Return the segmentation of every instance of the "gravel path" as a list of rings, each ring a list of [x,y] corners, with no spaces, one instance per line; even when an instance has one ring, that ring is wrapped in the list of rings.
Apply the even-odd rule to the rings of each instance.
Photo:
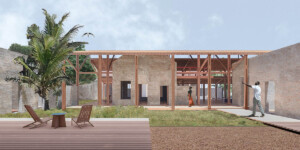
[[[176,150],[211,149],[217,150],[218,149],[226,149],[230,150],[237,149],[264,150],[270,149],[279,150],[300,150],[300,135],[279,129],[271,127],[151,127],[152,146],[153,150],[165,150],[172,149]]]

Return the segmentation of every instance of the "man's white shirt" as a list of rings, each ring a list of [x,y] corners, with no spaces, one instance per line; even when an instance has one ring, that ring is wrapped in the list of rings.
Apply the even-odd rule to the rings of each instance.
[[[257,100],[261,100],[261,88],[257,85],[253,85],[251,86],[254,90],[254,96]]]

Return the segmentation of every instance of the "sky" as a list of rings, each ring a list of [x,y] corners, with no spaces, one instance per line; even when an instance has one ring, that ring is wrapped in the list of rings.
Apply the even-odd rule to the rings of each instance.
[[[84,26],[73,40],[76,41],[85,41],[89,43],[86,47],[87,50],[274,50],[297,43],[300,41],[300,0],[225,0],[167,0],[0,0],[0,47],[7,48],[13,43],[27,45],[26,32],[27,27],[34,23],[43,28],[44,22],[44,16],[41,9],[44,8],[51,14],[57,14],[59,20],[63,14],[70,12],[70,16],[65,22],[64,26],[66,31],[75,25],[79,24]],[[94,33],[95,37],[82,36],[86,32]]]

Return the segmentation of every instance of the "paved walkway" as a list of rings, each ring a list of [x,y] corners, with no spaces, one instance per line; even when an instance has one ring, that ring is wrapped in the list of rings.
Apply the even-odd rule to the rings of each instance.
[[[194,106],[190,107],[186,106],[175,106],[175,110],[208,110],[208,107],[206,106]],[[240,109],[243,107],[229,105],[225,105],[221,106],[222,105],[218,106],[213,106],[210,108],[214,110],[217,109]],[[143,106],[143,107],[148,109],[149,110],[171,110],[171,106]],[[68,106],[70,107],[66,107],[69,108],[80,108],[83,106]],[[104,107],[112,107],[110,106],[101,106]]]
[[[253,120],[260,121],[267,124],[294,131],[300,133],[300,120],[286,117],[280,116],[279,115],[267,114],[266,113],[264,117],[258,117],[262,115],[261,114],[260,112],[256,112],[256,117],[247,117],[252,114],[252,112],[251,110],[239,109],[216,109],[218,110],[226,112],[233,114],[235,114],[239,116],[246,117]]]
[[[110,119],[110,121],[101,120],[95,121],[91,120],[91,121],[95,127],[87,126],[81,129],[77,127],[71,126],[70,121],[67,121],[67,127],[63,127],[55,129],[51,127],[51,120],[47,126],[42,127],[33,129],[21,128],[25,125],[33,121],[26,121],[26,119],[18,121],[12,121],[4,120],[0,121],[0,149],[23,149],[21,150],[28,149],[32,150],[35,149],[68,149],[72,150],[95,149],[132,149],[130,150],[139,149],[148,149],[150,150],[152,146],[151,139],[149,123],[148,119],[133,120],[133,121],[116,119]]]

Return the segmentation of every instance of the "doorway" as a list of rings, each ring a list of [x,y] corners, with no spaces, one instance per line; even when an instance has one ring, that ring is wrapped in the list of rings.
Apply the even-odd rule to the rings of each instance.
[[[168,105],[168,87],[166,86],[161,86],[160,89],[160,105]]]
[[[265,82],[265,93],[266,91],[265,96],[266,103],[265,108],[266,110],[264,111],[271,113],[275,113],[275,82],[273,81],[267,81],[269,82]]]
[[[139,105],[147,105],[148,95],[148,89],[147,91],[148,87],[148,84],[139,84]]]

